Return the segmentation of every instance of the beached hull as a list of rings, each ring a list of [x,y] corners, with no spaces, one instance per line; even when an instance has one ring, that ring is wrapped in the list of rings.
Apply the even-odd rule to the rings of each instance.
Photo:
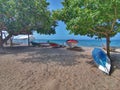
[[[75,47],[76,45],[77,47],[77,43],[74,43],[70,42],[72,43],[67,43],[67,45],[71,48]]]
[[[51,47],[55,48],[60,47],[60,45],[55,43],[49,43]]]
[[[78,42],[77,40],[69,39],[71,40],[67,40],[66,42],[69,47],[72,48],[76,46],[77,46]]]
[[[49,47],[51,45],[48,43],[40,43],[36,42],[32,42],[30,43],[34,46],[40,46],[45,47]]]
[[[94,48],[93,52],[92,50],[92,55],[95,62],[100,70],[101,70],[107,74],[109,74],[110,73],[111,65],[110,59],[108,57],[102,49],[98,48]]]

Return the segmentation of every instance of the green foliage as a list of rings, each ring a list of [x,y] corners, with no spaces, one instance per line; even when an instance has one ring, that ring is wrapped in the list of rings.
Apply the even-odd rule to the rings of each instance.
[[[18,34],[22,32],[30,32],[32,30],[36,30],[40,33],[44,34],[48,34],[55,33],[55,29],[56,23],[54,19],[52,18],[51,13],[48,9],[47,7],[49,4],[49,3],[45,1],[47,0],[1,0],[0,3],[0,16],[3,16],[0,18],[0,22],[5,26],[3,27],[7,27],[8,32],[11,33],[18,33]]]
[[[80,34],[81,35],[87,35],[91,37],[95,35],[97,35],[99,37],[113,36],[120,31],[120,24],[119,24],[115,21],[120,18],[120,9],[119,4],[120,6],[120,1],[118,0],[65,0],[61,3],[63,4],[63,8],[59,10],[54,11],[53,17],[58,20],[61,20],[65,22],[67,26],[67,29],[71,31],[70,32],[75,34],[76,35]]]

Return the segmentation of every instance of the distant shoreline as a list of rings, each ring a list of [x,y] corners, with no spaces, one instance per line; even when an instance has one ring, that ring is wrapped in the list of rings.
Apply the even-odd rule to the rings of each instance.
[[[103,47],[101,46],[107,42],[104,40],[78,40],[78,46],[92,47]],[[62,45],[64,45],[65,44],[66,46],[66,39],[64,40],[60,39],[62,40],[52,39],[36,39],[33,41],[38,42],[49,42],[47,41],[52,42]],[[111,43],[111,47],[113,47],[120,48],[120,43],[117,42],[120,42],[120,40],[112,40]],[[28,42],[28,40],[26,39],[22,40],[18,39],[14,39],[13,41],[14,43],[27,44]]]

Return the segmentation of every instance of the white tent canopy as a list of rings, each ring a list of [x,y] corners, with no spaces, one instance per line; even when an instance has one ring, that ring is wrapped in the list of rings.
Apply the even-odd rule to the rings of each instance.
[[[18,36],[14,36],[13,39],[18,39],[23,40],[28,39],[28,35],[16,35]],[[32,36],[34,35],[29,35],[29,39],[31,40],[36,39]]]

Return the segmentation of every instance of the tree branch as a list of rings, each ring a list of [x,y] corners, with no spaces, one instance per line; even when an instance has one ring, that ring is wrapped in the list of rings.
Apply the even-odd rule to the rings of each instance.
[[[112,24],[111,28],[110,33],[113,31],[115,23],[116,23],[117,17],[117,12],[116,7],[114,7],[114,11],[115,17]]]
[[[104,32],[100,32],[93,30],[95,29],[90,28],[90,31],[95,32],[93,33],[101,34],[106,36],[107,34]]]

